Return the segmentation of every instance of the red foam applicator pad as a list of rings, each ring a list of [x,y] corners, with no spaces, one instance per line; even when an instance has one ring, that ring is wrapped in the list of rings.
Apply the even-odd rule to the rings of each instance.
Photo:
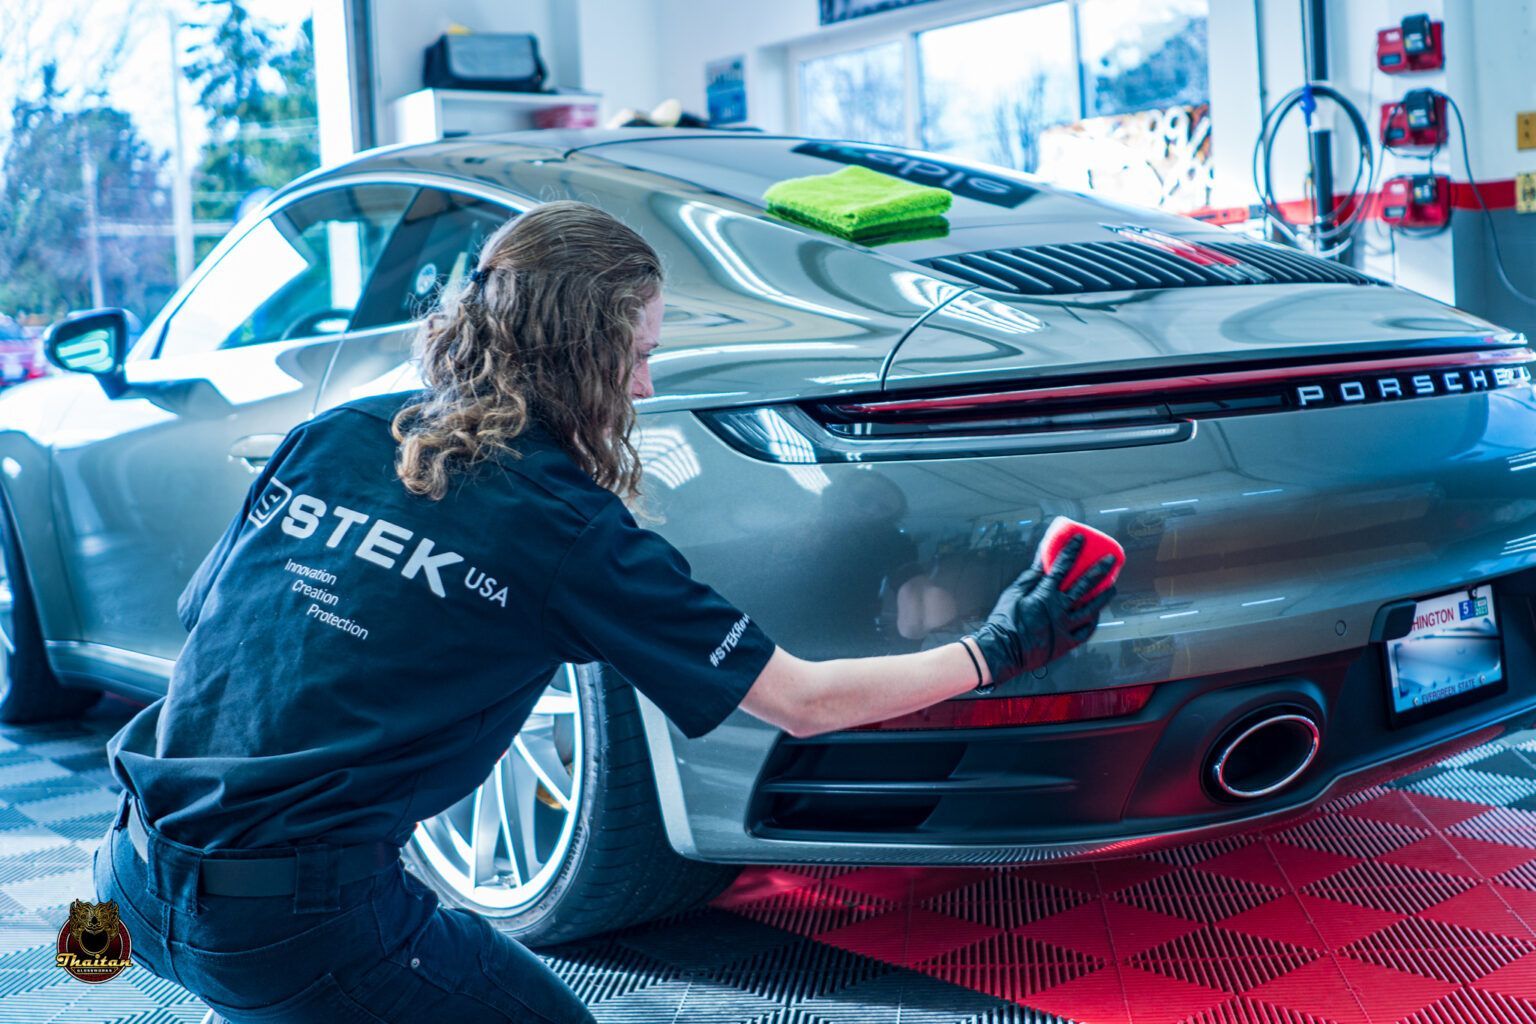
[[[1098,595],[1114,583],[1125,562],[1124,548],[1110,535],[1060,515],[1050,525],[1039,547],[1039,556],[1045,571],[1049,572],[1066,545],[1074,536],[1083,535],[1085,541],[1074,566],[1064,578],[1063,589],[1069,588],[1083,573],[1106,555],[1115,556],[1115,566],[1105,580],[1089,593],[1089,597]]]

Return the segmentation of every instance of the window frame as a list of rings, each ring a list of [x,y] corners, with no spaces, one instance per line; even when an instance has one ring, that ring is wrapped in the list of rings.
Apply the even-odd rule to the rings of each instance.
[[[416,202],[423,188],[464,195],[503,207],[511,218],[527,212],[538,203],[518,193],[462,178],[423,172],[362,171],[308,182],[302,177],[253,211],[220,240],[150,323],[128,356],[130,362],[199,357],[259,348],[268,345],[359,336],[400,330],[420,321],[415,320],[300,338],[276,339],[234,349],[211,349],[182,356],[164,353],[163,349],[169,325],[190,296],[216,266],[258,226],[288,206],[322,193],[369,185],[393,185],[417,189],[406,204],[406,209]],[[365,294],[373,275],[371,270],[362,287]],[[388,251],[389,243],[386,239],[384,254]]]

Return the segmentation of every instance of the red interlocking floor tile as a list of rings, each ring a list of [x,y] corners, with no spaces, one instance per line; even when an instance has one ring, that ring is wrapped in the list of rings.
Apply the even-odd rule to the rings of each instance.
[[[1532,931],[1536,933],[1536,893],[1532,890],[1504,884],[1500,879],[1490,883],[1494,893],[1509,906],[1511,910],[1531,927]]]
[[[1474,988],[1464,988],[1455,991],[1403,1019],[1402,1024],[1536,1024],[1536,1003]]]
[[[714,904],[782,930],[809,936],[890,912],[892,904],[861,893],[840,889],[831,882],[822,881],[803,888],[782,889],[765,898],[749,901],[732,901],[734,886]]]
[[[992,872],[974,884],[943,892],[921,901],[920,905],[929,910],[1003,929],[1016,929],[1034,921],[1061,913],[1094,898],[1078,890],[1044,883],[1031,876],[1007,872]]]
[[[1248,996],[1238,996],[1222,1004],[1186,1018],[1181,1024],[1336,1024],[1335,1020],[1264,1002]]]
[[[1197,923],[1109,900],[1088,903],[1052,917],[1033,922],[1019,929],[1017,933],[1060,945],[1106,960],[1129,957],[1199,928]]]
[[[1105,899],[1100,906],[1107,921],[1115,958],[1127,958],[1201,928],[1200,924],[1182,918],[1121,903],[1114,899]]]
[[[1383,863],[1401,864],[1429,871],[1472,877],[1491,877],[1514,869],[1536,859],[1536,850],[1471,837],[1437,834],[1383,855],[1380,859]]]
[[[1401,971],[1461,984],[1472,982],[1536,950],[1536,943],[1433,920],[1408,918],[1352,944],[1341,951],[1351,957]]]
[[[1484,877],[1492,877],[1515,869],[1536,860],[1536,849],[1492,840],[1485,837],[1467,837],[1451,835],[1446,839],[1466,861]]]
[[[1284,889],[1289,883],[1271,851],[1272,844],[1266,841],[1251,843],[1197,862],[1192,865],[1196,869],[1257,884]]]
[[[1265,841],[1195,865],[1200,869],[1264,885],[1286,889],[1303,886],[1344,870],[1360,862],[1360,858],[1284,842]]]
[[[836,883],[839,887],[897,902],[923,899],[940,893],[970,885],[986,877],[1001,874],[994,869],[891,867],[870,867],[838,876]]]
[[[1191,866],[1234,853],[1244,847],[1252,845],[1262,840],[1262,835],[1256,832],[1248,834],[1241,833],[1212,840],[1173,847],[1148,853],[1146,857],[1174,866]]]
[[[904,906],[884,914],[841,927],[818,933],[811,937],[821,942],[892,964],[910,966],[995,935],[996,929],[914,908]]]
[[[1476,988],[1528,1000],[1536,1000],[1536,954],[1529,954],[1479,979],[1476,984]]]
[[[1466,863],[1444,835],[1434,834],[1385,854],[1378,858],[1381,863],[1403,865],[1430,872],[1478,878],[1478,873],[1470,864]]]
[[[1394,912],[1301,893],[1298,898],[1311,923],[1327,948],[1340,948],[1392,925],[1405,916]]]
[[[1104,967],[1104,960],[1018,934],[995,935],[978,943],[953,950],[915,966],[916,970],[952,983],[1017,1002],[1024,1002],[1036,992],[1060,986]]]
[[[1239,914],[1234,915],[1219,922],[1219,927],[1293,945],[1321,949],[1327,947],[1302,902],[1297,896],[1288,894]],[[1397,917],[1393,915],[1380,926],[1391,923]]]
[[[1132,1020],[1137,1024],[1176,1024],[1191,1014],[1220,1004],[1228,1000],[1230,993],[1132,967],[1121,966],[1120,979]]]
[[[1425,1007],[1453,991],[1456,987],[1439,980],[1407,973],[1341,956],[1336,962],[1344,974],[1356,999],[1363,1005],[1368,1016],[1374,1020],[1396,1021]]]
[[[1379,856],[1432,834],[1428,826],[1415,828],[1341,814],[1314,818],[1270,836],[1273,840],[1354,857]]]
[[[1190,868],[1183,868],[1116,893],[1113,899],[1159,912],[1198,921],[1219,920],[1269,901],[1281,893],[1282,889]]]
[[[982,924],[932,912],[914,906],[909,908],[909,917],[906,925],[908,937],[905,955],[901,963],[905,966],[921,963],[954,950],[968,946],[999,934],[999,929]]]
[[[1352,792],[1348,792],[1328,800],[1312,809],[1312,815],[1319,816],[1343,813],[1354,807],[1367,803],[1384,793],[1390,791],[1388,787],[1380,784],[1373,784]]]
[[[855,865],[830,865],[818,864],[816,865],[797,865],[792,869],[797,873],[808,875],[819,880],[832,879],[861,869]]]
[[[1536,862],[1529,862],[1512,869],[1501,873],[1493,879],[1507,886],[1524,890],[1530,892],[1536,892]]]
[[[1031,937],[1062,946],[1099,959],[1110,960],[1115,958],[1115,948],[1111,941],[1109,926],[1103,904],[1097,900],[1055,915],[1032,922],[1017,930],[1015,934]]]
[[[1042,1012],[1089,1024],[1536,1024],[1536,813],[1376,787],[1269,830],[1104,862],[937,871],[891,868],[751,870],[715,904],[856,954]]]
[[[1139,954],[1129,961],[1133,966],[1210,988],[1237,994],[1302,967],[1322,955],[1318,950],[1259,937],[1217,926],[1204,928]]]
[[[1030,1007],[1052,1013],[1065,1018],[1093,1024],[1133,1024],[1127,1005],[1119,970],[1112,965],[1061,985],[1035,993],[1027,1002]]]
[[[1093,862],[1066,862],[1064,863],[1032,865],[1009,869],[1009,873],[1036,880],[1044,884],[1073,889],[1088,895],[1097,895],[1100,891],[1098,878]]]
[[[1507,807],[1480,808],[1482,813],[1447,828],[1449,833],[1503,842],[1518,846],[1536,847],[1536,812]]]
[[[1363,1008],[1350,990],[1350,983],[1333,958],[1323,957],[1310,964],[1258,987],[1247,993],[1250,998],[1342,1024],[1372,1024]]]
[[[715,905],[727,909],[732,909],[816,884],[817,879],[806,874],[787,869],[770,867],[753,867],[744,870],[730,888],[715,901]]]
[[[1520,918],[1522,913],[1536,917],[1536,894],[1491,883],[1484,883],[1420,912],[1420,918],[1448,923],[1518,939],[1536,940],[1536,932]]]
[[[1285,876],[1289,887],[1298,888],[1339,873],[1359,863],[1361,858],[1324,850],[1280,842],[1268,844],[1272,854],[1279,864]]]
[[[1450,898],[1476,884],[1474,879],[1377,861],[1367,861],[1304,887],[1305,893],[1403,914],[1414,913]]]
[[[1118,891],[1168,874],[1174,870],[1172,866],[1147,858],[1137,857],[1103,861],[1094,865],[1101,890],[1106,893]]]
[[[1349,808],[1347,814],[1412,828],[1424,828],[1426,818],[1429,824],[1437,828],[1446,829],[1483,813],[1486,806],[1403,790],[1390,790],[1368,802]]]

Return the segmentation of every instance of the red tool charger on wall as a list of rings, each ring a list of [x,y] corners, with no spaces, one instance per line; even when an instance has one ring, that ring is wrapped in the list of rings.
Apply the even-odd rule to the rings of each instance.
[[[1396,149],[1415,147],[1437,147],[1447,142],[1448,134],[1446,96],[1432,89],[1418,89],[1407,92],[1401,100],[1384,104],[1381,108],[1380,140],[1383,148]]]
[[[1390,74],[1436,70],[1444,67],[1443,22],[1431,20],[1427,14],[1405,17],[1399,26],[1379,30],[1377,36],[1377,63],[1382,71]]]
[[[1380,213],[1383,222],[1394,227],[1413,229],[1438,228],[1448,224],[1451,214],[1451,193],[1449,180],[1447,176],[1426,174],[1392,178],[1382,185]]]

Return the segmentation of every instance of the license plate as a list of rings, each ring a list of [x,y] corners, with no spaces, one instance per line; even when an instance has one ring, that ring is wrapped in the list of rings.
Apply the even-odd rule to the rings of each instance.
[[[1395,721],[1414,720],[1456,707],[1503,689],[1505,682],[1500,628],[1491,584],[1484,584],[1417,601],[1412,629],[1407,636],[1385,643],[1390,708]]]

